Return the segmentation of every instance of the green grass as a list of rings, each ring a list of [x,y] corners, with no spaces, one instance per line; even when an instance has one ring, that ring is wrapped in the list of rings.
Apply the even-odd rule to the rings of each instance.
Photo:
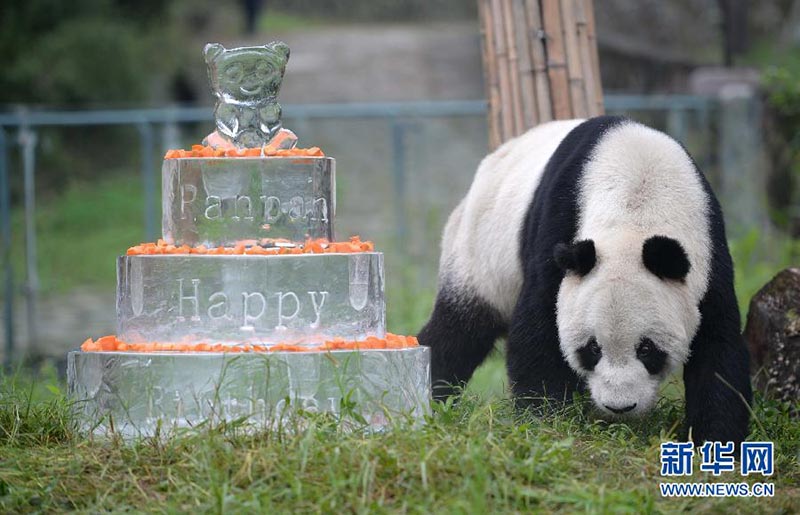
[[[4,378],[0,387],[0,512],[45,512],[75,509],[86,512],[131,511],[242,513],[336,512],[353,513],[514,513],[527,512],[652,513],[682,511],[761,513],[793,513],[800,509],[800,424],[788,416],[788,407],[758,399],[752,438],[776,441],[775,497],[758,499],[661,499],[659,492],[659,442],[670,439],[681,418],[681,400],[664,399],[650,417],[628,425],[597,420],[580,405],[543,418],[516,415],[508,401],[498,396],[467,393],[459,404],[438,406],[424,427],[415,429],[399,426],[383,434],[346,433],[330,418],[307,415],[303,429],[244,435],[234,425],[162,441],[144,439],[127,444],[116,440],[96,440],[74,433],[68,402],[51,372],[31,377]],[[742,481],[738,474],[725,474],[718,478],[695,471],[692,481]]]
[[[143,220],[143,197],[141,179],[134,177],[112,177],[89,183],[74,183],[57,195],[37,198],[36,222],[38,266],[41,290],[45,293],[57,292],[62,293],[78,287],[114,288],[116,274],[116,257],[124,252],[128,247],[144,241]],[[12,215],[12,258],[17,284],[21,284],[25,276],[25,260],[24,219],[22,209],[15,209]]]
[[[741,237],[729,242],[731,253],[734,261],[735,277],[735,286],[743,322],[745,322],[750,299],[781,270],[788,267],[795,266],[800,262],[800,240],[791,240],[776,234],[766,235],[754,230]]]

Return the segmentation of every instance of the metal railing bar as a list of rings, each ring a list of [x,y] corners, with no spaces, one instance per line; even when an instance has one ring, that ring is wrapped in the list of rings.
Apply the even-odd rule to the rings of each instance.
[[[0,113],[0,126],[26,126],[115,125],[147,123],[153,124],[170,123],[207,122],[212,120],[212,109],[208,107],[168,107],[157,109],[106,110],[86,111],[25,111]],[[486,114],[487,102],[483,100],[447,100],[443,101],[428,101],[326,104],[290,104],[283,106],[284,118],[320,119],[343,118],[431,117],[482,116]],[[697,110],[705,108],[715,100],[710,97],[691,95],[611,95],[605,97],[605,108],[610,111],[661,110]]]
[[[695,95],[669,94],[657,95],[638,95],[616,94],[609,94],[605,96],[604,104],[607,111],[669,110],[697,110],[704,109],[716,101],[714,97]]]
[[[0,224],[2,224],[2,251],[4,271],[3,285],[4,295],[4,315],[5,323],[4,333],[5,339],[4,368],[7,372],[11,369],[14,347],[13,305],[14,299],[14,288],[13,269],[11,263],[11,230],[10,207],[10,188],[8,178],[7,139],[5,130],[0,126]]]
[[[24,206],[25,222],[24,226],[25,234],[25,266],[26,278],[25,285],[27,336],[29,342],[35,347],[38,343],[36,334],[37,314],[37,301],[39,286],[37,248],[35,193],[35,166],[36,150],[38,134],[27,126],[23,126],[19,133],[19,142],[23,150]]]

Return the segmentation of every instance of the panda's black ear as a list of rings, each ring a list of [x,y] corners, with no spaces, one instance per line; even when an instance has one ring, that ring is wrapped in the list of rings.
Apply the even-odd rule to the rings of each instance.
[[[584,276],[590,272],[596,263],[596,254],[594,244],[592,240],[584,240],[569,244],[559,243],[554,247],[554,258],[557,265],[564,271],[571,271],[576,273],[581,276]]]
[[[647,269],[655,275],[662,279],[667,279],[684,281],[690,269],[690,263],[687,255],[684,249],[679,242],[671,238],[664,236],[654,236],[644,241],[642,255],[644,264]]]

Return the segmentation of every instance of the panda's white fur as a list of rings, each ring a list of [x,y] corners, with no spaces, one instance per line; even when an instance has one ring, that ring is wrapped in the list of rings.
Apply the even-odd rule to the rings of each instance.
[[[708,221],[709,201],[690,158],[676,141],[659,132],[629,120],[611,128],[599,138],[584,168],[577,192],[578,220],[575,241],[593,240],[596,252],[596,266],[584,277],[568,272],[560,285],[557,300],[557,322],[560,348],[569,365],[586,381],[595,404],[602,410],[635,406],[630,413],[639,414],[650,408],[657,397],[659,385],[668,372],[687,360],[691,343],[701,321],[698,305],[707,290],[711,255]],[[546,123],[501,146],[481,163],[468,194],[452,214],[446,226],[442,246],[441,281],[454,286],[450,292],[468,292],[486,301],[506,322],[510,321],[524,280],[520,255],[521,228],[547,163],[566,135],[585,120],[571,120]],[[646,269],[641,259],[644,241],[656,235],[671,237],[681,243],[692,265],[684,281],[664,281]],[[664,371],[652,376],[636,356],[636,348],[643,337],[649,338],[669,356]],[[592,372],[581,368],[576,352],[594,336],[602,349],[603,357]]]
[[[545,123],[506,143],[490,154],[480,163],[470,190],[448,219],[443,235],[440,265],[440,278],[442,282],[451,281],[456,291],[472,291],[499,311],[507,323],[510,319],[521,285],[522,270],[519,259],[520,230],[542,173],[550,157],[567,134],[584,120],[566,120]]]

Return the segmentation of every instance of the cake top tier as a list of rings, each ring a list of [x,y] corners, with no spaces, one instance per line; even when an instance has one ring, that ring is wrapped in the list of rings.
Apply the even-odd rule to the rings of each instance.
[[[318,238],[334,241],[333,225],[335,214],[335,161],[328,157],[250,157],[230,158],[206,157],[165,159],[162,168],[162,236],[168,243],[180,246],[185,244],[191,246],[204,245],[208,247],[233,246],[243,240],[284,239],[299,243]]]
[[[227,49],[217,42],[206,45],[204,52],[211,88],[217,101],[214,113],[216,129],[205,138],[202,145],[193,145],[190,150],[168,150],[162,169],[162,236],[169,244],[207,247],[234,246],[242,241],[283,240],[301,244],[308,239],[333,240],[333,219],[335,211],[335,162],[317,147],[296,148],[297,136],[281,126],[281,106],[276,101],[289,56],[288,45],[279,41],[265,45]]]

